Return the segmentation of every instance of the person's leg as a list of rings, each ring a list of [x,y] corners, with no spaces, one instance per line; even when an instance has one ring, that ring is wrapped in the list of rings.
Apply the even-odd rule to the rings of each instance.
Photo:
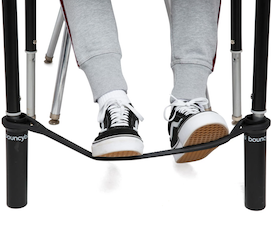
[[[171,94],[178,99],[193,99],[199,97],[205,97],[206,95],[207,80],[213,69],[215,59],[217,43],[217,30],[220,5],[220,0],[165,0],[169,14],[171,33],[171,45],[172,49],[171,64],[174,75],[174,87]]]
[[[94,101],[98,103],[100,108],[99,112],[98,121],[101,127],[101,131],[92,144],[92,152],[93,156],[125,156],[142,154],[143,150],[143,144],[141,139],[137,132],[138,121],[143,119],[132,106],[127,95],[127,85],[122,73],[121,64],[121,50],[118,38],[117,28],[111,3],[111,0],[60,0],[65,19],[71,39],[78,66],[84,71],[90,84],[92,90]]]
[[[228,129],[225,120],[215,112],[211,111],[204,111],[208,101],[206,98],[207,80],[213,69],[216,54],[218,17],[220,6],[220,0],[165,0],[169,16],[171,33],[171,45],[172,49],[171,64],[174,75],[174,85],[171,98],[171,114],[169,120],[168,129],[172,148],[179,148],[186,146],[209,142],[220,138],[228,134]],[[208,150],[174,155],[176,162],[180,163],[193,161],[201,159],[207,156],[213,149]]]
[[[94,101],[103,95],[114,90],[122,90],[127,91],[127,85],[122,73],[120,59],[121,61],[121,49],[119,44],[117,28],[110,0],[60,0],[66,22],[71,38],[72,44],[78,65],[85,73],[92,89]]]

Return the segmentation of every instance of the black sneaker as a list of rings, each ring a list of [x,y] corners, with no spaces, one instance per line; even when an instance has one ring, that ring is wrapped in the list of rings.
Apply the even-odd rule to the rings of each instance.
[[[171,148],[175,149],[180,148],[187,146],[210,142],[218,139],[228,135],[228,128],[226,123],[224,119],[218,114],[212,111],[205,111],[204,106],[208,104],[208,100],[205,98],[198,98],[189,101],[183,100],[176,100],[170,105],[172,109],[168,125],[168,131],[170,136]],[[216,148],[211,148],[213,149],[208,149],[194,152],[177,154],[174,155],[175,160],[177,163],[181,163],[195,161],[204,158]]]
[[[125,104],[120,101],[116,100],[109,100],[102,108],[99,113],[98,120],[100,123],[101,130],[98,136],[94,141],[92,145],[92,153],[94,157],[100,156],[101,157],[121,157],[138,155],[142,155],[143,151],[143,143],[141,138],[138,133],[138,128],[139,120],[143,120],[142,116],[137,112],[130,103]]]

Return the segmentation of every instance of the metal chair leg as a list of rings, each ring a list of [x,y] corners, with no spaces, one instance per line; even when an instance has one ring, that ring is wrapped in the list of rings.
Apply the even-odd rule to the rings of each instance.
[[[54,97],[51,111],[50,118],[53,119],[48,122],[53,125],[59,124],[60,111],[61,107],[64,89],[66,76],[68,65],[69,57],[71,46],[71,42],[67,28],[66,26],[65,28],[63,38],[62,46],[59,64],[58,71],[55,88]]]
[[[56,22],[52,35],[50,43],[45,57],[45,61],[44,62],[48,64],[48,63],[52,63],[52,61],[54,54],[57,42],[61,31],[64,20],[63,14],[61,8],[60,8]]]

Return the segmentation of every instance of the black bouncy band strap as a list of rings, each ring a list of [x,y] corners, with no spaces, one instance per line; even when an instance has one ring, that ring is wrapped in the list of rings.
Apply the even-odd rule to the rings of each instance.
[[[27,130],[41,134],[50,138],[80,153],[86,156],[95,160],[106,161],[136,160],[156,157],[165,156],[183,153],[198,151],[212,148],[217,147],[244,133],[254,131],[266,130],[270,125],[270,120],[264,117],[264,119],[260,121],[256,124],[255,123],[251,124],[252,119],[252,115],[249,115],[243,119],[238,122],[229,135],[214,141],[197,145],[189,146],[181,148],[167,150],[149,153],[137,156],[121,157],[93,157],[91,152],[81,147],[46,128],[36,120],[24,114],[22,114],[21,120],[14,123],[9,120],[7,116],[2,118],[2,122],[4,126],[8,129],[14,129]]]

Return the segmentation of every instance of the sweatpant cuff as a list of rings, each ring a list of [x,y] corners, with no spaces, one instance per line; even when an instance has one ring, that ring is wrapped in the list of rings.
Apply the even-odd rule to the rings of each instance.
[[[110,53],[101,55],[92,58],[83,63],[80,67],[85,73],[87,77],[91,87],[93,95],[94,102],[103,95],[114,90],[122,90],[127,92],[127,85],[122,73],[121,65],[120,61],[121,55],[114,53]]]
[[[207,80],[212,71],[208,68],[204,66],[195,64],[177,64],[172,67],[172,68],[174,75],[174,87],[172,91],[172,95],[178,99],[186,99],[190,100],[195,98],[204,97],[206,98]]]

